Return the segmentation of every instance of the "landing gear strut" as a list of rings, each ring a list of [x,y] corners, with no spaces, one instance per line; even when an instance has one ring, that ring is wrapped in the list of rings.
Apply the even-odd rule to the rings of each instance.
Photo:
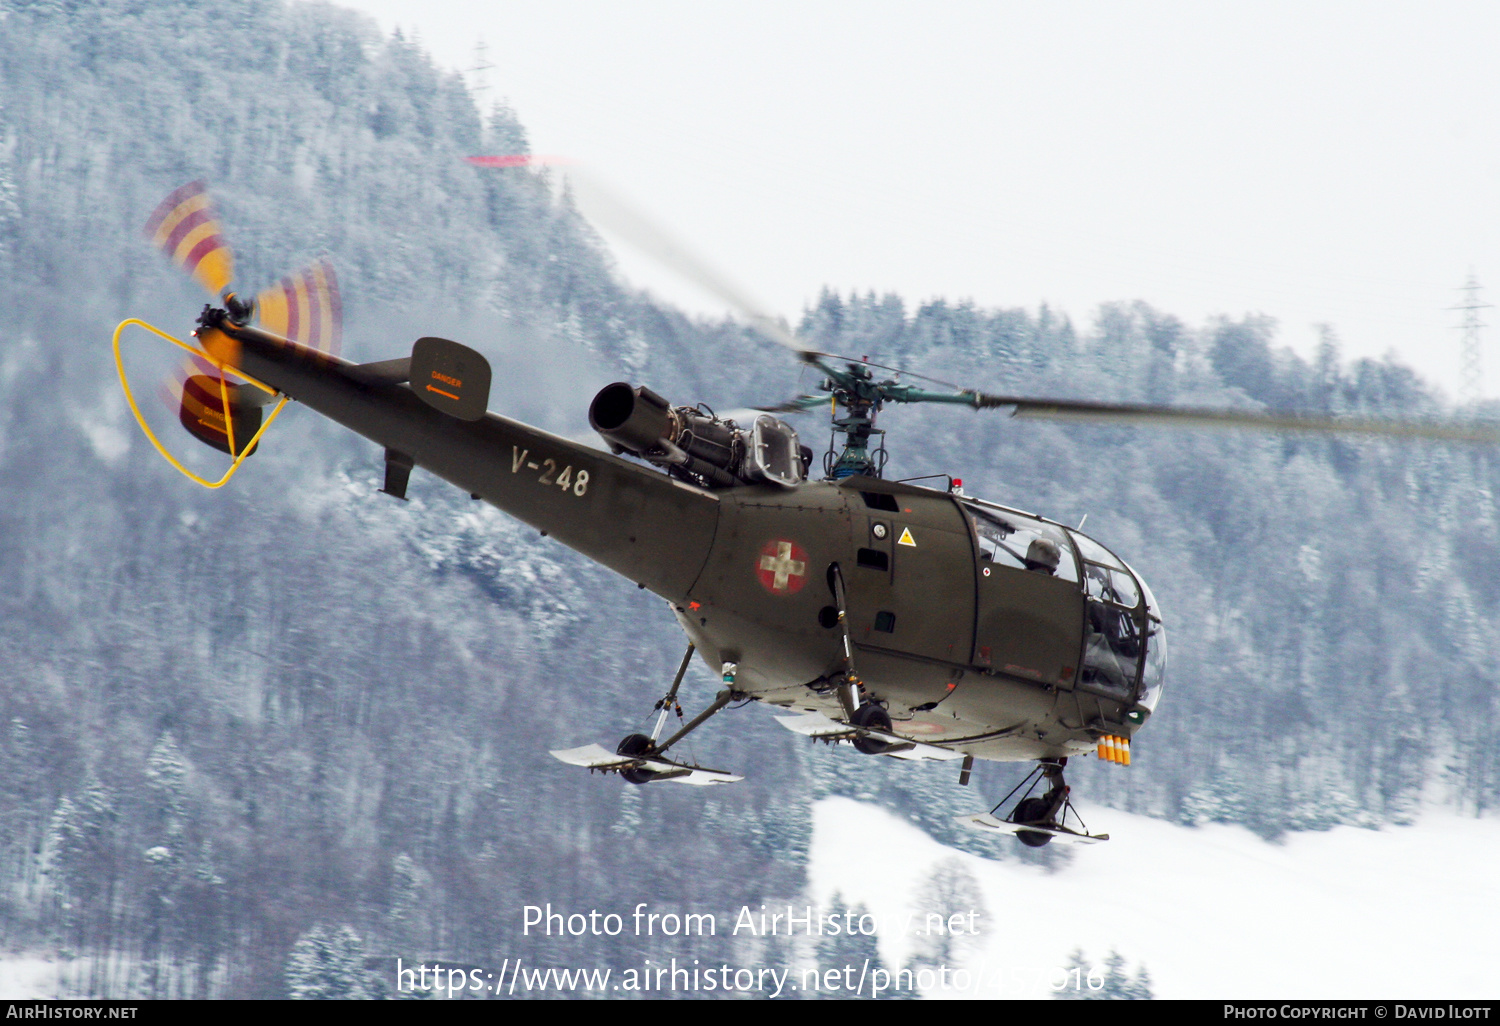
[[[1028,847],[1042,847],[1056,838],[1074,841],[1105,841],[1109,835],[1091,835],[1070,800],[1070,788],[1063,779],[1067,758],[1040,759],[1038,766],[985,816],[966,818],[971,826],[988,829],[1007,829]],[[1023,796],[1012,811],[1003,820],[995,818],[995,813],[1019,791],[1024,790]],[[1031,794],[1043,782],[1047,788],[1039,797]],[[1077,823],[1076,827],[1067,824],[1069,816]]]
[[[1055,828],[1061,826],[1060,818],[1069,806],[1068,797],[1070,789],[1064,781],[1063,770],[1066,764],[1066,758],[1042,760],[1032,776],[1040,775],[1032,784],[1044,781],[1049,787],[1041,797],[1025,797],[1016,807],[1008,818],[1014,823],[1029,824]],[[1040,847],[1050,843],[1052,834],[1040,831],[1017,831],[1016,836],[1024,844],[1031,847]]]
[[[736,666],[731,663],[724,664],[724,682],[731,686],[719,692],[713,703],[664,742],[658,743],[669,712],[675,708],[680,719],[681,708],[677,701],[678,691],[695,650],[695,645],[690,643],[667,694],[656,703],[655,710],[660,711],[652,735],[636,734],[627,735],[616,747],[616,755],[657,758],[736,698],[738,694],[732,687]],[[644,784],[663,778],[666,774],[636,765],[620,770],[621,776],[631,784]]]
[[[738,666],[731,662],[724,663],[722,675],[725,686],[710,705],[665,741],[659,742],[669,711],[675,710],[680,719],[682,714],[677,694],[694,652],[694,646],[690,643],[669,691],[654,707],[659,714],[651,734],[631,734],[618,743],[613,753],[597,743],[576,748],[555,750],[550,753],[562,762],[586,768],[593,772],[618,773],[634,785],[670,780],[693,785],[708,785],[736,782],[744,778],[734,774],[668,758],[664,753],[732,701],[748,697],[734,686]]]
[[[859,730],[852,742],[856,750],[867,755],[885,754],[893,750],[894,744],[864,733],[866,729],[890,734],[893,722],[884,708],[872,702],[861,702],[862,683],[853,670],[853,646],[847,613],[847,597],[840,567],[836,562],[829,568],[829,578],[834,594],[837,616],[835,622],[841,627],[844,652],[842,680],[838,687],[838,694],[847,722]]]

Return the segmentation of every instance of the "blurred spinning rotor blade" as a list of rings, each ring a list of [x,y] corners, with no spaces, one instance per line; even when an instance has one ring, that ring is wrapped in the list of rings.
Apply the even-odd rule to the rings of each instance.
[[[754,408],[757,412],[776,414],[789,414],[816,409],[829,405],[833,399],[832,394],[817,395],[802,395],[787,401],[770,406]]]
[[[145,235],[176,264],[186,270],[197,283],[215,297],[222,295],[233,280],[234,270],[233,255],[221,233],[218,219],[202,181],[194,181],[170,193],[152,214],[145,227]]]
[[[596,179],[575,166],[567,172],[576,200],[590,220],[617,235],[645,254],[727,304],[750,322],[763,335],[795,352],[805,363],[820,355],[808,349],[760,306],[681,242],[673,238],[602,186]]]
[[[1500,424],[1401,420],[1294,413],[1262,413],[1196,408],[996,396],[973,392],[971,404],[977,408],[1012,408],[1012,417],[1109,424],[1212,428],[1247,428],[1270,431],[1334,434],[1356,434],[1488,444],[1500,444]]]
[[[235,384],[218,366],[201,356],[189,355],[178,370],[175,380],[162,388],[162,398],[190,434],[211,447],[235,457],[248,456],[255,448],[245,449],[263,423],[263,407],[271,400],[261,389],[249,384]],[[145,224],[145,235],[174,262],[217,299],[221,297],[236,317],[241,309],[228,291],[234,277],[234,261],[203,181],[194,181],[173,191],[159,205]],[[342,335],[342,307],[336,275],[329,261],[321,260],[260,294],[254,304],[257,320],[269,331],[325,354],[337,355]]]
[[[220,377],[218,369],[202,358],[188,354],[177,367],[175,372],[165,377],[158,383],[157,392],[160,399],[171,412],[177,412],[187,383],[195,376],[215,378]]]
[[[190,434],[207,445],[231,456],[239,455],[260,427],[268,398],[250,385],[237,385],[222,375],[214,365],[198,357],[189,355],[178,368],[175,374],[161,383],[158,389],[159,398]],[[245,456],[255,452],[253,447]]]
[[[269,332],[333,356],[339,355],[342,338],[342,307],[337,278],[331,263],[324,258],[299,272],[282,280],[256,297],[254,306],[259,324]]]

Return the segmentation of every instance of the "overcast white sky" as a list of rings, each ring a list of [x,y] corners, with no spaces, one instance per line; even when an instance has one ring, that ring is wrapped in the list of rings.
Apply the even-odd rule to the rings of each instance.
[[[910,302],[938,296],[996,306],[1054,305],[1087,323],[1100,302],[1139,298],[1195,324],[1214,314],[1266,313],[1280,320],[1282,341],[1307,350],[1317,321],[1332,323],[1352,356],[1396,351],[1451,389],[1458,384],[1458,290],[1471,270],[1500,297],[1500,4],[1353,2],[881,2],[877,0],[666,2],[352,0],[390,29],[415,30],[442,65],[472,68],[478,39],[488,44],[490,98],[508,100],[530,131],[534,152],[569,155],[790,320],[824,287],[899,292]],[[693,309],[718,312],[722,307],[644,261],[618,250],[627,277]],[[1487,332],[1486,395],[1500,394],[1500,327]]]

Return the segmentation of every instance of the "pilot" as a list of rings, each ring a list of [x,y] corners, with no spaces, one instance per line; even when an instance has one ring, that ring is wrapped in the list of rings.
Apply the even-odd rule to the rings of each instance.
[[[1054,576],[1060,563],[1060,548],[1053,540],[1043,537],[1036,537],[1029,543],[1024,561],[1026,569]]]

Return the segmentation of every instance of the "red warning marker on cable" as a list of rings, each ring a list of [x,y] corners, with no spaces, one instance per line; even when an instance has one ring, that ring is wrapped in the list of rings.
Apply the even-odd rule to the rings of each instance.
[[[573,162],[567,158],[559,156],[520,154],[510,155],[473,155],[465,157],[465,161],[475,166],[487,168],[499,168],[533,166],[566,165]]]

